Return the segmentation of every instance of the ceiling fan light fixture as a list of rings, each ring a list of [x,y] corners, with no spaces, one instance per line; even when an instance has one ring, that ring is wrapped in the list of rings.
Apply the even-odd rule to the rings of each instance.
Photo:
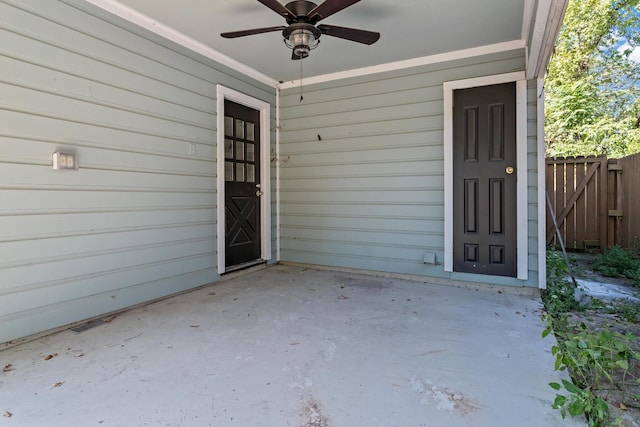
[[[319,39],[320,33],[315,27],[308,25],[312,28],[296,28],[289,32],[287,31],[284,32],[284,42],[288,48],[292,49],[294,54],[300,58],[304,58],[308,57],[310,51],[316,48],[320,41]]]

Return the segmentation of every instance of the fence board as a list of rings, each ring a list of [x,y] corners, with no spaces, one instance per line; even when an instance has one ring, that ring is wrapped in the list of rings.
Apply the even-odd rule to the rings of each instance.
[[[556,208],[555,197],[555,187],[554,164],[546,162],[545,169],[545,177],[546,189],[548,197],[547,196],[548,201],[551,205],[551,209],[547,206],[547,209],[545,209],[546,215],[546,221],[545,223],[548,227],[553,225],[553,219],[551,215],[551,210],[553,210],[554,213]],[[549,244],[550,237],[547,237],[547,244]]]
[[[618,160],[609,160],[608,169],[608,198],[607,202],[608,228],[608,238],[607,247],[612,246],[621,241],[621,226],[622,216],[617,215],[622,212],[618,209],[623,206],[622,169],[622,163]]]
[[[565,197],[567,196],[567,192],[560,189],[564,189],[564,183],[565,171],[568,164],[557,164],[555,174],[555,182],[554,186],[555,190],[555,196],[554,198],[555,202],[554,211],[556,214],[556,219],[562,210],[565,205]],[[566,241],[566,228],[563,223],[558,223],[560,230],[560,235],[563,240]],[[558,184],[560,186],[558,189]]]
[[[604,156],[599,159],[601,160],[600,173],[598,186],[599,192],[598,202],[599,210],[599,229],[601,232],[602,243],[601,248],[607,248],[609,239],[608,234],[608,223],[609,217],[607,208],[608,204],[608,184],[609,180],[608,159]]]
[[[558,218],[564,217],[565,221],[565,241],[568,247],[575,247],[578,243],[578,234],[579,214],[581,204],[575,199],[582,195],[582,191],[575,187],[584,179],[584,169],[582,164],[568,163],[565,166],[565,175],[564,177],[566,189],[565,204],[565,209],[559,213]],[[573,211],[567,210],[568,207]]]
[[[584,241],[587,237],[586,230],[588,226],[586,220],[587,216],[586,215],[587,210],[586,205],[586,199],[585,192],[581,192],[576,200],[574,216],[576,217],[574,235],[576,236],[572,246],[574,248],[584,248]],[[572,164],[575,169],[577,183],[583,183],[587,174],[586,167],[588,166],[584,163],[577,164],[572,162]],[[567,188],[573,188],[568,184],[567,182]],[[584,162],[584,157],[580,159]],[[566,225],[570,228],[570,224]]]

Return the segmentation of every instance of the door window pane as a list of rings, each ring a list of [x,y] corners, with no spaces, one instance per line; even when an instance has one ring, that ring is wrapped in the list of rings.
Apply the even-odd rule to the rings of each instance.
[[[233,140],[229,139],[225,139],[225,158],[228,159],[233,159]]]
[[[247,133],[246,138],[248,141],[254,141],[255,135],[255,124],[251,122],[247,122],[246,125],[246,129]]]
[[[247,143],[246,146],[246,152],[247,150],[246,157],[247,161],[253,162],[254,160],[255,162],[254,153],[254,144],[250,143]]]
[[[236,182],[244,182],[245,178],[244,167],[245,165],[242,163],[236,163]]]
[[[244,145],[246,145],[242,142],[237,142],[236,140],[236,160],[243,160],[245,159],[244,152]]]
[[[225,116],[224,121],[224,127],[225,135],[229,136],[233,136],[233,118],[228,116]]]
[[[233,167],[233,162],[227,161],[225,161],[225,181],[232,181],[234,180]]]
[[[235,123],[235,134],[236,138],[240,138],[244,139],[244,121],[236,118]]]
[[[252,164],[248,164],[246,165],[247,169],[246,171],[247,175],[247,182],[252,183],[256,182],[255,181],[255,166]]]

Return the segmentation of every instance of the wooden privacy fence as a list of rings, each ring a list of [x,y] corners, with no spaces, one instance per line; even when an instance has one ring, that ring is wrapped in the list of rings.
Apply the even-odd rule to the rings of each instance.
[[[602,157],[550,158],[546,160],[546,187],[561,235],[567,249],[577,250],[592,249],[603,249],[615,245],[626,247],[632,247],[638,243],[640,236],[640,153],[623,159],[613,160]],[[559,244],[550,211],[547,208],[547,244]]]

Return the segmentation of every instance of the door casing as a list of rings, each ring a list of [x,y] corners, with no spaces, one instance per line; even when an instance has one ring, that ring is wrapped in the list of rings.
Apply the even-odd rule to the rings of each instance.
[[[527,205],[527,85],[524,72],[509,73],[448,82],[443,83],[444,97],[444,227],[444,270],[453,273],[453,219],[454,211],[453,190],[454,186],[453,165],[453,94],[454,90],[512,82],[516,82],[516,132],[517,218],[517,280],[528,280],[528,241],[527,226],[528,220]]]
[[[262,165],[260,172],[260,180],[263,194],[260,198],[261,259],[268,262],[271,258],[271,193],[270,152],[270,104],[218,84],[217,89],[217,153],[216,157],[217,185],[217,253],[218,274],[226,273],[225,260],[225,226],[226,222],[225,201],[224,152],[224,103],[225,99],[260,111],[260,161]]]

